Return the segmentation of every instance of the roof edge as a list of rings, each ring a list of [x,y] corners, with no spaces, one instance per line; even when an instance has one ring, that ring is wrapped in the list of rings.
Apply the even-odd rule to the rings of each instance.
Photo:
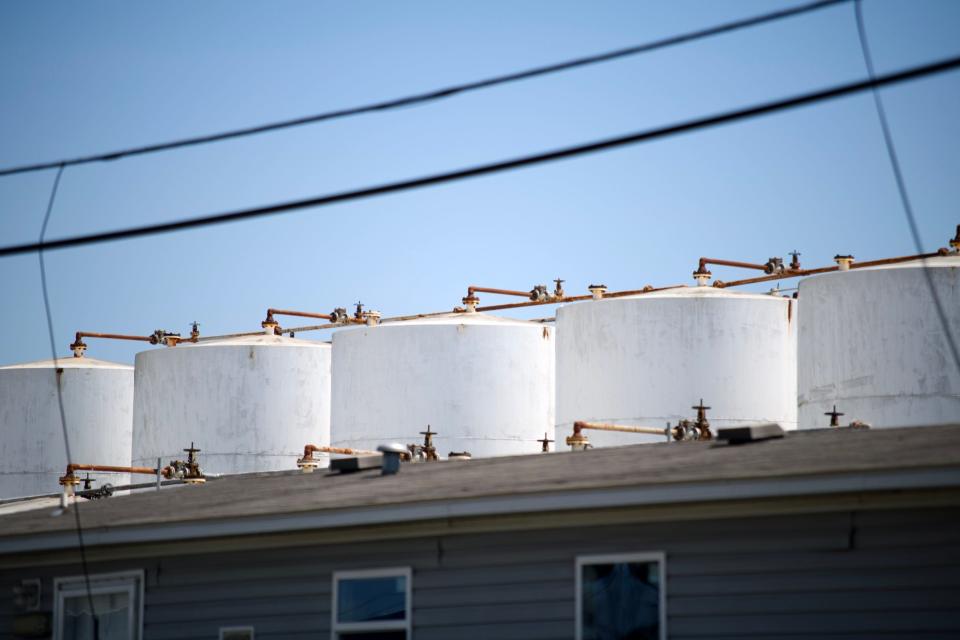
[[[430,520],[608,508],[791,497],[913,489],[939,489],[960,487],[960,466],[950,466],[784,477],[774,479],[766,478],[583,490],[482,497],[469,499],[430,501],[419,504],[405,504],[179,523],[84,530],[85,545],[89,547],[110,545],[133,544],[278,533],[375,525],[388,525]],[[76,547],[76,531],[0,538],[0,555],[69,549]]]

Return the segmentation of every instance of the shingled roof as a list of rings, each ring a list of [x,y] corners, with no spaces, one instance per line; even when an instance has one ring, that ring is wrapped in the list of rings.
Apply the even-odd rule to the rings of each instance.
[[[172,531],[178,524],[185,537],[272,530],[316,528],[483,514],[514,513],[535,508],[554,511],[573,507],[671,503],[814,493],[919,487],[960,486],[960,425],[951,426],[868,430],[841,429],[789,432],[785,438],[737,445],[714,442],[692,442],[649,444],[571,452],[436,463],[404,464],[398,475],[381,477],[378,469],[347,474],[320,471],[306,475],[296,471],[245,475],[218,479],[199,486],[184,486],[83,503],[81,507],[85,534],[90,544],[118,541],[123,531]],[[0,554],[40,547],[67,546],[75,523],[72,517],[53,517],[47,508],[0,517]]]

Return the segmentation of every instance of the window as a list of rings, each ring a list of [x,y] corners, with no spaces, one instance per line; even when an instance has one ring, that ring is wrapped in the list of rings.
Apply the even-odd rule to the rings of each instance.
[[[411,568],[391,568],[384,569],[336,572],[333,577],[332,635],[333,639],[356,640],[408,640],[411,636]]]
[[[576,590],[577,594],[576,629],[576,640],[666,640],[665,589],[665,558],[663,553],[645,553],[604,556],[583,556],[576,559]]]
[[[142,570],[118,573],[90,575],[89,580],[90,591],[88,595],[86,579],[82,576],[54,579],[54,611],[55,637],[59,640],[92,640],[97,637],[101,640],[140,640],[142,632],[142,614],[144,574]],[[100,633],[95,636],[95,621]]]

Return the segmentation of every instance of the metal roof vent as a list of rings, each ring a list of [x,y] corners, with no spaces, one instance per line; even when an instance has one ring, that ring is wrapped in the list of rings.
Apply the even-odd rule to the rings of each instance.
[[[379,454],[358,456],[331,459],[329,465],[330,471],[336,471],[342,474],[356,472],[371,469],[381,468],[383,461],[383,456]]]
[[[378,446],[377,450],[383,454],[382,475],[393,475],[399,472],[401,461],[401,457],[407,453],[407,448],[397,442]]]
[[[725,428],[719,430],[717,436],[718,440],[725,441],[732,445],[742,444],[759,441],[780,438],[784,437],[784,431],[779,424],[773,423],[765,423],[761,424],[738,427]]]

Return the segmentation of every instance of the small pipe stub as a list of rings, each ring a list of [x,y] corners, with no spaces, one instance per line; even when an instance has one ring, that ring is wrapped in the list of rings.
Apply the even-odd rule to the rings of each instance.
[[[574,430],[572,435],[566,437],[565,442],[574,451],[584,451],[592,447],[587,436],[582,433],[582,428],[580,424],[575,423],[573,427]]]
[[[73,352],[74,358],[82,358],[87,348],[87,345],[83,342],[81,338],[78,333],[75,342],[70,345],[70,348]]]
[[[954,237],[949,241],[949,245],[953,248],[955,252],[960,252],[960,224],[958,224],[956,229],[956,233]]]
[[[480,301],[478,297],[471,293],[467,296],[461,299],[466,308],[466,312],[471,313],[477,312],[476,311]]]
[[[300,469],[302,473],[311,473],[315,470],[320,467],[320,462],[311,456],[310,457],[304,456],[303,458],[299,458],[296,463],[298,468]]]
[[[838,271],[848,271],[853,263],[854,261],[854,256],[850,255],[836,255],[834,259],[838,266]]]
[[[455,452],[452,451],[448,453],[447,461],[468,461],[472,459],[472,456],[469,451]]]
[[[381,313],[377,311],[373,310],[363,311],[363,317],[364,321],[367,326],[376,326],[380,324]]]
[[[602,284],[591,284],[588,288],[592,295],[594,300],[598,300],[602,299],[607,290],[606,285]]]
[[[712,272],[703,267],[695,271],[694,271],[692,275],[698,286],[709,286],[709,281],[712,277]]]

